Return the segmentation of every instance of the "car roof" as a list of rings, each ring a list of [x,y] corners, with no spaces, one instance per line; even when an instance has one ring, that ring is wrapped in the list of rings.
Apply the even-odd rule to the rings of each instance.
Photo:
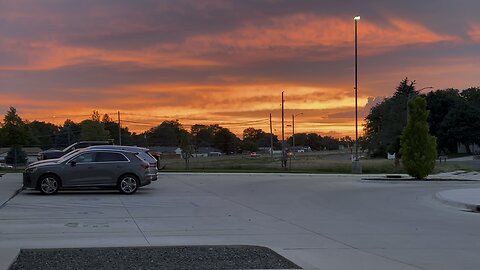
[[[136,154],[140,152],[138,150],[136,151],[121,149],[96,148],[92,148],[88,147],[87,148],[79,149],[79,150],[75,156],[77,156],[84,153],[93,152],[102,152],[119,153],[123,153],[123,154],[127,153],[132,154]]]
[[[147,148],[133,146],[129,146],[113,145],[97,145],[95,146],[91,146],[84,149],[105,150],[115,150],[131,152],[137,152],[141,151],[143,152],[147,152],[150,150]]]

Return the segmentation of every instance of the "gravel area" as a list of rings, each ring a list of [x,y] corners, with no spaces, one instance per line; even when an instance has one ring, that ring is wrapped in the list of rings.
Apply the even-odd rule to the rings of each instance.
[[[23,269],[98,269],[302,269],[295,264],[268,248],[256,246],[174,246],[170,247],[135,247],[113,248],[75,248],[53,249],[22,249],[16,260],[11,266],[10,270]]]

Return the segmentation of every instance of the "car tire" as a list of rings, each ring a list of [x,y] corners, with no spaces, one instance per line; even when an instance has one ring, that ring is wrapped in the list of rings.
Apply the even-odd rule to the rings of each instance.
[[[119,191],[123,194],[128,194],[126,195],[134,194],[137,190],[140,184],[140,183],[137,177],[133,175],[124,175],[119,179],[117,187]]]
[[[42,194],[47,195],[51,195],[57,193],[60,187],[61,183],[59,178],[53,175],[44,175],[46,176],[42,176],[39,180],[39,189],[41,193]]]

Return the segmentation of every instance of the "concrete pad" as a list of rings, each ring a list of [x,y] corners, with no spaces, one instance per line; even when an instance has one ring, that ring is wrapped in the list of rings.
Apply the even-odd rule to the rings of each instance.
[[[454,269],[471,270],[475,270],[479,269],[479,249],[459,249],[451,247],[453,248],[440,248],[424,249],[420,248],[414,249],[390,249],[368,250],[371,252],[390,258],[395,258],[409,264],[416,265],[420,269],[425,269],[448,270]]]
[[[383,269],[396,270],[417,270],[420,268],[398,260],[394,260],[374,254],[360,250],[352,249],[288,249],[280,254],[286,257],[293,259],[300,264],[303,262],[313,266],[313,268],[307,267],[307,269],[317,269],[340,270],[349,270],[353,269],[360,270]]]
[[[480,266],[480,259],[472,256],[480,247],[478,243],[480,222],[479,215],[455,210],[439,203],[433,199],[433,195],[446,189],[457,189],[467,186],[480,189],[479,183],[424,182],[403,184],[369,183],[360,182],[361,176],[261,174],[162,174],[159,180],[139,190],[137,194],[130,196],[121,195],[116,191],[63,191],[53,196],[41,196],[38,192],[26,190],[20,193],[0,210],[0,248],[4,248],[7,258],[8,249],[32,248],[199,245],[255,245],[269,247],[305,269],[441,269],[442,265],[458,264],[450,269],[468,269],[475,264]]]

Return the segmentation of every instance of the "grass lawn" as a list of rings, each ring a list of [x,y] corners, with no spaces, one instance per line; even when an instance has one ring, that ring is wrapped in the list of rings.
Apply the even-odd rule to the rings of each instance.
[[[230,156],[199,158],[191,158],[188,171],[186,168],[185,160],[179,159],[165,159],[160,162],[161,167],[165,166],[163,171],[180,172],[186,171],[200,172],[281,172],[304,173],[351,173],[351,168],[352,164],[348,157],[342,159],[337,155],[298,155],[294,158],[289,159],[287,163],[287,169],[281,168],[281,162],[279,156],[273,159],[270,157],[254,157],[237,155],[235,156]],[[394,161],[390,161],[385,159],[366,159],[361,160],[363,173],[396,173],[401,174],[406,173],[402,165],[395,166]],[[437,163],[434,173],[462,170],[471,171],[471,167],[451,163]]]

